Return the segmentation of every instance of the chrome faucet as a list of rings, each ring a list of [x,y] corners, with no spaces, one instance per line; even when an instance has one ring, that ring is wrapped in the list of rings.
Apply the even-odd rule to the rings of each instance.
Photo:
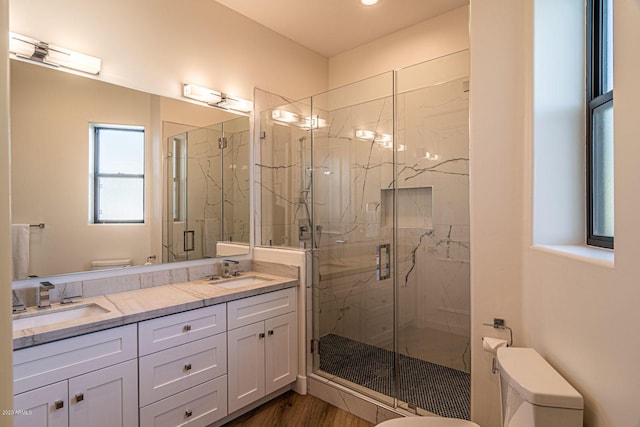
[[[235,260],[224,260],[223,263],[222,277],[224,278],[228,278],[234,276],[238,276],[239,273],[237,269],[238,267],[239,261]]]
[[[55,285],[47,281],[41,282],[38,290],[36,294],[36,302],[38,308],[46,308],[51,307],[50,300],[50,293],[49,295],[50,290],[55,289]]]

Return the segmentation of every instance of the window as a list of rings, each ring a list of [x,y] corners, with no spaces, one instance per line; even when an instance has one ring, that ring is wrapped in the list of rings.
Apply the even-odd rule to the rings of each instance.
[[[139,127],[110,126],[92,125],[93,143],[93,205],[92,223],[144,223],[144,129]]]
[[[613,0],[588,0],[587,57],[587,174],[587,244],[612,249],[614,245],[614,169],[613,156],[614,150],[613,113]]]

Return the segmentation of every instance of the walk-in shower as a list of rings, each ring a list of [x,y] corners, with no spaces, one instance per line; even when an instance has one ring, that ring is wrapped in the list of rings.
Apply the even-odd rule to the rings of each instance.
[[[470,375],[469,333],[469,238],[468,51],[462,52],[361,81],[299,101],[261,111],[260,161],[257,172],[262,191],[259,236],[261,243],[311,248],[313,263],[312,306],[312,373],[385,403],[417,412],[424,411],[450,417],[469,418]],[[310,218],[309,236],[301,230]]]
[[[205,127],[192,129],[167,138],[165,149],[166,181],[164,196],[166,201],[163,232],[163,262],[184,261],[247,253],[249,240],[249,118],[239,117]]]

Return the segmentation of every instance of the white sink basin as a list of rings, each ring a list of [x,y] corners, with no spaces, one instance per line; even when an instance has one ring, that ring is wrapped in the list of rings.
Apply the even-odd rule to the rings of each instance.
[[[220,282],[210,282],[211,284],[227,289],[233,289],[241,287],[256,285],[264,283],[272,280],[272,279],[259,276],[251,276],[247,277],[244,277],[227,280]]]
[[[34,327],[59,323],[73,320],[86,319],[99,314],[107,313],[110,311],[94,303],[89,304],[79,305],[56,309],[43,309],[37,312],[20,314],[13,318],[13,331],[18,330],[29,329]]]

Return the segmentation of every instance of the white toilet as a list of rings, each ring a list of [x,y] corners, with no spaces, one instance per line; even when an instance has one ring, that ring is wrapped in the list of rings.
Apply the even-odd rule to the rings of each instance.
[[[503,427],[581,427],[583,418],[583,398],[561,375],[532,348],[505,347],[497,349],[497,359],[500,373]],[[480,427],[475,423],[464,420],[436,417],[407,417],[389,420],[377,425],[379,427]]]

